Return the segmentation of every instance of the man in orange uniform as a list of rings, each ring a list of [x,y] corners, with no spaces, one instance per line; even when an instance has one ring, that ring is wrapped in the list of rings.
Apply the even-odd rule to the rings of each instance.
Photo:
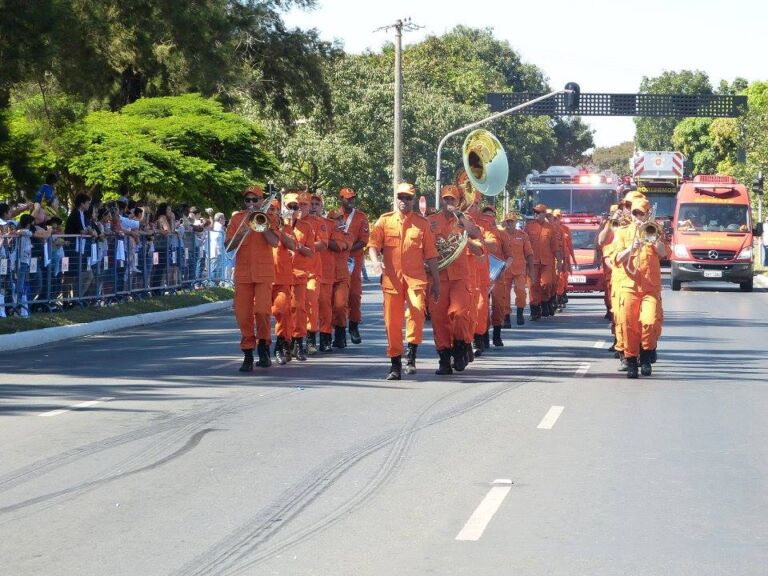
[[[403,344],[403,327],[406,302],[409,310],[406,335],[408,343],[407,372],[414,373],[418,345],[422,342],[425,316],[425,305],[428,282],[425,264],[429,269],[431,280],[429,287],[434,303],[440,300],[440,277],[437,267],[439,257],[435,244],[435,239],[427,219],[413,212],[413,199],[415,191],[414,185],[404,182],[397,186],[397,211],[385,213],[375,223],[369,241],[369,257],[378,269],[373,273],[381,276],[381,283],[384,299],[384,318],[388,341],[387,354],[391,361],[391,368],[386,380],[401,380]],[[380,252],[383,256],[383,271],[379,259]]]
[[[489,329],[489,314],[491,285],[488,254],[497,254],[499,241],[492,207],[480,208],[481,194],[475,190],[474,200],[468,211],[471,219],[480,229],[480,237],[476,239],[470,239],[470,261],[475,269],[476,287],[474,301],[475,311],[472,335],[473,356],[480,356],[486,347],[485,338]]]
[[[614,236],[613,229],[619,226],[618,215],[618,204],[613,204],[610,208],[609,214],[601,221],[597,239],[601,264],[603,269],[604,291],[604,302],[606,310],[605,319],[612,320],[611,303],[611,281],[612,265],[605,257],[606,248],[611,244]],[[615,350],[615,341],[611,348],[612,351]]]
[[[325,220],[328,233],[328,250],[321,252],[322,270],[320,277],[319,314],[319,328],[320,332],[319,343],[319,351],[325,353],[332,351],[332,326],[333,294],[336,272],[336,253],[331,249],[334,243],[344,239],[344,232],[337,229],[337,221],[330,218],[330,213]]]
[[[501,336],[502,328],[509,313],[509,305],[510,285],[508,277],[508,271],[512,261],[513,252],[509,237],[506,233],[499,230],[496,220],[492,218],[484,230],[489,254],[500,260],[504,260],[504,269],[498,276],[491,289],[492,298],[490,323],[493,328],[492,344],[497,347],[503,347],[504,343]]]
[[[364,264],[364,249],[369,239],[369,222],[366,214],[356,209],[356,192],[350,188],[341,188],[340,193],[340,202],[345,218],[345,230],[354,238],[350,253],[354,261],[354,266],[350,279],[349,306],[349,332],[352,343],[359,344],[361,340],[358,326],[362,320],[361,310],[362,288],[362,268]]]
[[[638,231],[638,227],[643,225],[650,210],[650,204],[645,198],[632,201],[631,212],[633,221],[626,233],[619,238],[614,260],[616,264],[622,266],[625,272],[625,277],[620,288],[621,298],[621,322],[625,338],[625,353],[628,378],[638,378],[638,367],[643,376],[649,376],[652,372],[651,366],[661,328],[659,324],[662,316],[660,295],[661,283],[660,261],[669,253],[661,235],[654,243],[645,243]]]
[[[549,316],[549,308],[548,303],[551,297],[550,291],[553,281],[556,266],[562,259],[562,253],[559,248],[557,237],[552,227],[546,220],[546,206],[540,203],[533,207],[535,220],[527,222],[526,231],[529,237],[533,251],[533,273],[530,278],[530,296],[531,320],[537,320],[543,316]]]
[[[314,248],[316,240],[314,228],[306,218],[309,214],[310,199],[308,194],[292,192],[285,195],[284,203],[289,210],[299,210],[294,225],[294,235],[296,239],[296,246],[293,257],[293,271],[294,281],[292,289],[292,297],[291,312],[294,320],[291,347],[291,353],[299,360],[306,360],[306,349],[304,341],[307,331],[307,311],[306,296],[309,274],[313,267]]]
[[[322,215],[323,203],[320,195],[314,194],[310,196],[309,214],[305,219],[312,225],[316,236],[314,247],[315,252],[313,256],[307,284],[307,314],[308,318],[307,331],[307,351],[311,356],[317,352],[317,340],[316,335],[319,328],[319,303],[322,282],[321,278],[323,265],[321,254],[327,250],[329,237],[329,231],[326,219]]]
[[[348,263],[350,255],[350,249],[353,243],[351,234],[345,231],[345,218],[341,210],[332,210],[329,214],[329,220],[333,221],[334,230],[329,243],[329,248],[332,252],[335,260],[334,269],[334,280],[332,288],[332,322],[334,333],[333,347],[346,348],[346,329],[348,317],[349,305],[350,273]]]
[[[453,368],[462,372],[466,366],[466,348],[469,343],[468,337],[472,332],[472,317],[471,308],[474,303],[474,280],[470,279],[469,254],[465,246],[454,261],[439,272],[442,296],[439,301],[430,304],[430,310],[435,344],[440,360],[436,374],[441,375],[452,374],[451,357],[453,357]],[[480,237],[480,229],[472,223],[456,209],[460,192],[456,185],[447,185],[441,189],[441,211],[427,218],[436,242],[440,239],[447,241],[450,235],[460,235],[465,232],[476,237]]]
[[[275,318],[275,339],[274,353],[277,364],[284,365],[291,357],[289,347],[293,332],[293,320],[291,307],[293,279],[292,252],[295,248],[295,238],[293,234],[293,224],[295,220],[295,215],[282,221],[279,233],[279,245],[273,248],[273,258],[275,265],[275,280],[272,289],[272,314]],[[281,218],[279,200],[273,199],[270,214],[276,218]]]
[[[507,266],[506,271],[509,275],[510,281],[509,289],[514,288],[515,293],[516,321],[517,325],[524,325],[524,311],[526,303],[526,289],[528,282],[528,278],[532,276],[534,272],[533,250],[528,236],[526,232],[517,228],[518,213],[510,212],[504,216],[505,231],[509,239],[511,250],[511,261]]]
[[[552,213],[554,221],[559,228],[561,233],[562,243],[562,249],[564,261],[558,276],[555,298],[554,301],[557,308],[561,309],[565,308],[568,301],[567,292],[568,276],[571,274],[576,261],[572,238],[571,230],[566,224],[562,222],[560,209],[554,209]]]
[[[252,371],[254,363],[253,350],[258,347],[259,367],[269,367],[271,363],[269,349],[271,342],[271,329],[270,325],[272,285],[275,279],[275,270],[272,249],[278,245],[277,226],[276,221],[270,221],[264,232],[253,232],[244,221],[252,216],[253,211],[258,207],[263,198],[263,190],[257,186],[252,186],[245,189],[243,193],[245,209],[234,214],[225,234],[225,246],[239,247],[237,250],[233,277],[235,290],[234,297],[234,307],[235,315],[241,334],[240,347],[244,354],[244,359],[239,371]]]

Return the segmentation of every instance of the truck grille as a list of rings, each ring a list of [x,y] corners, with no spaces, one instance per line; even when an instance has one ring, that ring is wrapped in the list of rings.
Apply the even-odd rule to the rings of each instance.
[[[734,251],[712,249],[710,250],[691,250],[692,257],[698,260],[709,260],[713,261],[728,260],[733,260],[736,254]]]

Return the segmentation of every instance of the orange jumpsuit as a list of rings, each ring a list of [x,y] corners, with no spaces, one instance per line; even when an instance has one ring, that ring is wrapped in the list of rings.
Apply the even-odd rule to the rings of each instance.
[[[491,286],[488,255],[492,252],[495,256],[498,251],[499,240],[496,234],[496,226],[494,218],[481,213],[472,215],[476,224],[480,227],[482,236],[480,240],[483,250],[483,256],[472,256],[476,262],[477,289],[476,294],[476,319],[472,335],[483,335],[488,331],[489,325],[490,294]]]
[[[628,234],[629,226],[622,226],[613,230],[611,243],[604,248],[603,257],[611,266],[611,292],[612,328],[616,342],[614,346],[616,352],[623,352],[625,348],[625,334],[620,320],[621,316],[621,306],[620,289],[625,279],[626,275],[623,266],[616,265],[614,259],[616,254],[619,250],[619,246],[626,242],[625,236]]]
[[[275,318],[275,335],[289,342],[293,335],[292,296],[292,289],[294,281],[291,251],[281,241],[278,246],[273,248],[273,258],[275,265],[275,280],[272,289],[272,314]],[[290,224],[286,224],[283,229],[284,233],[293,237],[293,229]]]
[[[662,317],[660,300],[661,284],[660,259],[654,246],[643,245],[622,265],[625,275],[620,287],[621,313],[620,320],[625,337],[624,352],[626,358],[637,358],[642,350],[650,351],[655,350],[661,330],[659,325]],[[614,257],[615,265],[618,253],[632,245],[635,234],[635,225],[631,223],[626,233],[619,236]]]
[[[610,259],[606,257],[606,252],[613,240],[614,234],[612,230],[607,234],[603,243],[599,247],[601,255],[601,264],[603,268],[604,290],[604,302],[607,311],[612,311],[612,302],[611,298],[612,288],[612,266],[610,263]],[[613,330],[613,322],[612,324],[612,332]]]
[[[562,271],[558,273],[558,277],[556,295],[562,297],[566,292],[568,281],[568,277],[572,269],[571,255],[573,252],[572,237],[570,228],[561,222],[559,224],[562,236],[562,248],[563,260],[565,264]]]
[[[334,282],[332,292],[332,323],[334,327],[344,328],[347,324],[349,312],[350,273],[348,263],[352,241],[352,235],[342,230],[335,230],[333,234],[333,238],[339,250],[338,252],[334,251],[335,265],[334,269],[335,271]]]
[[[504,321],[504,318],[510,311],[509,301],[510,297],[510,285],[509,280],[508,271],[506,268],[499,276],[492,288],[491,319],[491,325],[495,327],[501,327]],[[498,229],[495,221],[493,221],[493,226],[485,231],[486,245],[489,249],[489,253],[501,260],[506,261],[513,253],[509,235],[505,232]]]
[[[330,250],[320,252],[322,267],[322,272],[320,276],[320,290],[318,302],[319,316],[319,332],[329,334],[332,332],[332,303],[333,287],[335,280],[336,253]],[[326,227],[329,234],[329,239],[338,239],[343,238],[343,233],[335,230],[336,221],[325,219]]]
[[[234,297],[234,310],[237,323],[241,333],[241,350],[252,350],[256,348],[257,340],[264,340],[267,344],[271,344],[271,299],[272,285],[275,279],[275,270],[272,247],[261,233],[248,232],[236,254],[233,277],[235,290]],[[225,236],[225,246],[229,243],[248,213],[243,210],[233,215]],[[270,220],[270,228],[277,233],[277,222]]]
[[[307,319],[306,296],[308,278],[313,266],[315,235],[314,229],[310,223],[303,218],[296,221],[294,228],[294,234],[298,245],[302,245],[313,251],[311,256],[303,256],[297,249],[294,253],[293,260],[293,272],[294,280],[292,294],[291,312],[294,320],[293,327],[293,338],[304,338],[307,333]]]
[[[387,354],[390,358],[402,356],[403,350],[403,328],[406,302],[409,310],[406,333],[407,342],[419,345],[423,339],[426,293],[428,284],[425,260],[439,257],[435,244],[435,239],[427,219],[414,213],[387,212],[379,218],[371,231],[369,245],[376,248],[383,255],[384,267],[381,282],[384,299],[384,318],[388,341]]]
[[[346,231],[351,235],[353,243],[362,242],[362,247],[350,253],[354,260],[354,268],[350,277],[349,300],[349,321],[359,323],[362,321],[361,309],[362,289],[362,267],[364,264],[364,255],[363,251],[369,240],[369,222],[366,214],[354,208],[351,219],[349,214],[345,214],[345,221],[349,223],[346,227]]]
[[[547,222],[541,223],[536,220],[527,222],[525,230],[529,237],[533,252],[534,272],[534,277],[529,279],[530,297],[531,306],[535,306],[550,299],[552,295],[550,291],[554,281],[555,253],[560,250],[557,237],[551,225]]]
[[[440,281],[441,295],[439,301],[430,303],[430,311],[435,344],[438,351],[452,349],[455,341],[470,342],[473,328],[471,309],[473,301],[474,279],[470,278],[469,256],[466,247],[454,261],[440,272]],[[463,229],[452,214],[439,212],[428,217],[431,231],[435,238],[447,238],[450,233],[461,233]]]
[[[306,293],[307,323],[307,330],[314,333],[319,332],[319,303],[321,291],[321,279],[323,266],[321,254],[327,250],[329,231],[327,220],[323,217],[311,214],[302,219],[307,221],[312,225],[316,237],[315,250],[310,267],[308,276]]]
[[[528,272],[527,259],[533,255],[533,250],[531,246],[530,240],[526,232],[522,230],[515,229],[505,231],[509,239],[513,261],[506,271],[509,275],[510,281],[510,289],[514,285],[515,297],[515,306],[523,309],[526,305],[526,289],[528,281]]]

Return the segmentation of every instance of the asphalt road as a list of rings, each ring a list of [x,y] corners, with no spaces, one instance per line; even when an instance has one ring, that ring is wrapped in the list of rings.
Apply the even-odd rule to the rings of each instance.
[[[492,349],[460,375],[437,378],[434,346],[422,345],[418,375],[388,383],[378,286],[366,285],[364,343],[329,355],[245,375],[239,373],[238,335],[230,313],[216,313],[123,333],[86,338],[0,356],[0,573],[4,575],[221,575],[225,574],[326,576],[455,575],[768,575],[768,293],[743,293],[728,285],[686,285],[681,292],[664,291],[665,326],[653,377],[627,381],[607,349],[611,341],[600,298],[572,298],[564,314],[504,332],[506,347]]]

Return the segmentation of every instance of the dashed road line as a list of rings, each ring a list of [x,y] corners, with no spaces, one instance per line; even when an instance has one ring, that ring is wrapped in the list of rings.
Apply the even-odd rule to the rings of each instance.
[[[544,429],[548,430],[553,428],[553,427],[564,410],[564,406],[552,406],[541,421],[537,427],[537,429]]]
[[[588,363],[581,363],[575,372],[575,376],[580,377],[582,377],[586,375],[586,374],[589,370],[591,365]]]
[[[478,541],[493,517],[498,510],[510,491],[512,486],[512,481],[508,479],[498,479],[493,482],[493,486],[475,510],[455,539],[459,541]]]
[[[598,349],[602,349],[606,343],[606,341],[604,340],[600,340],[596,342],[595,342],[593,346],[594,348]]]
[[[49,417],[58,416],[58,415],[82,408],[90,407],[100,403],[109,401],[114,399],[114,397],[103,397],[96,400],[87,401],[72,405],[68,408],[62,409],[58,409],[38,414],[38,416],[43,417]]]

